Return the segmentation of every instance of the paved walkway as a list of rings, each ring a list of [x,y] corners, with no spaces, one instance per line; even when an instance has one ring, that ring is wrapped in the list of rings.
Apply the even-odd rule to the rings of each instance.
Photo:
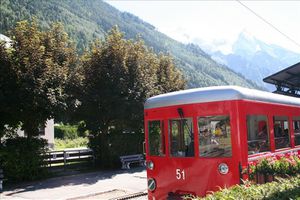
[[[35,200],[54,200],[59,199],[64,200],[99,199],[115,199],[131,194],[147,192],[147,187],[146,172],[144,168],[135,168],[129,170],[107,171],[102,171],[68,176],[58,177],[36,182],[20,185],[7,190],[0,194],[0,199],[15,200],[15,199],[26,200],[30,199]],[[135,199],[147,199],[145,195]]]

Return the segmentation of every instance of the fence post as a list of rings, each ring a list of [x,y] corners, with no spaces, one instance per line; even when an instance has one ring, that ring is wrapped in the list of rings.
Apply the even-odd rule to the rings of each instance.
[[[0,193],[2,193],[3,189],[3,180],[4,178],[3,169],[0,169]]]
[[[48,166],[52,167],[51,166],[52,156],[50,152],[48,152],[48,157],[49,155],[50,160],[48,164]]]
[[[66,169],[67,157],[65,149],[63,152],[64,158],[64,169]]]
[[[90,149],[92,153],[92,157],[94,168],[96,166],[96,162],[95,155],[94,151],[91,149]]]

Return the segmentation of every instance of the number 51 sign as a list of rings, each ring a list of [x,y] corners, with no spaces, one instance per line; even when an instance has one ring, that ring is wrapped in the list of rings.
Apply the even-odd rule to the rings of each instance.
[[[179,179],[185,180],[185,172],[183,168],[183,170],[179,169],[176,169],[176,179],[181,180]]]

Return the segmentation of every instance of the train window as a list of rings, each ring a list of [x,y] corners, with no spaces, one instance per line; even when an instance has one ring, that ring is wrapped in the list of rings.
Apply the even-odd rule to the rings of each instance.
[[[192,119],[172,119],[169,121],[170,141],[170,154],[175,157],[193,157],[194,155],[194,147],[193,130],[193,126]]]
[[[200,156],[203,157],[228,157],[232,156],[231,138],[230,121],[230,120],[229,116],[208,116],[206,117],[200,117],[198,118],[199,140],[199,146]]]
[[[284,116],[275,116],[273,117],[274,129],[275,147],[275,149],[279,149],[283,148],[290,147],[289,127],[288,121],[288,117]]]
[[[149,121],[148,127],[149,137],[149,151],[150,155],[157,156],[164,156],[165,154],[165,143],[163,131],[163,121]]]
[[[300,117],[293,117],[293,125],[294,135],[295,137],[294,136],[295,145],[300,145]]]
[[[247,118],[247,127],[248,147],[248,154],[253,154],[263,152],[270,151],[269,136],[269,129],[267,117],[263,115],[248,115]]]

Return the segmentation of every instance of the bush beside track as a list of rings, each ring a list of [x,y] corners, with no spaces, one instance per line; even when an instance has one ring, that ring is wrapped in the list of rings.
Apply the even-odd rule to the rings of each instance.
[[[234,199],[241,200],[300,200],[300,175],[292,177],[284,178],[276,178],[276,181],[264,184],[252,184],[249,182],[245,182],[245,184],[233,186],[234,187],[223,189],[217,192],[212,193],[203,198],[191,197],[186,197],[183,199],[202,200],[236,200]]]

